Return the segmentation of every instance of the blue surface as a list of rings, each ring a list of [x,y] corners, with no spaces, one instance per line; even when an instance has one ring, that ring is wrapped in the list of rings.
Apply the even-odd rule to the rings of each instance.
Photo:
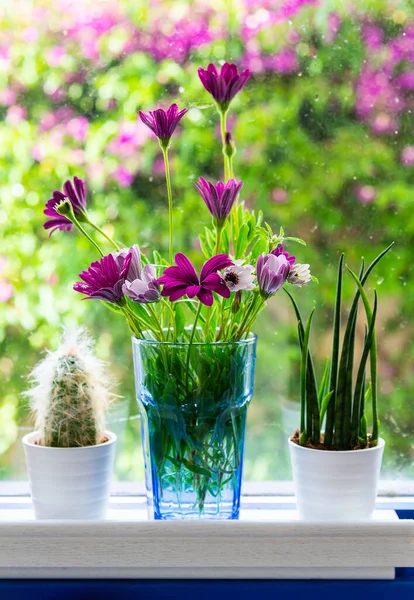
[[[343,581],[250,581],[246,580],[230,581],[156,581],[150,580],[128,581],[0,581],[0,600],[64,600],[213,600],[291,600],[296,597],[304,597],[308,600],[319,600],[323,598],[330,598],[334,600],[347,600],[364,596],[378,600],[409,600],[414,598],[414,579],[405,577],[391,581],[380,582],[372,581]]]

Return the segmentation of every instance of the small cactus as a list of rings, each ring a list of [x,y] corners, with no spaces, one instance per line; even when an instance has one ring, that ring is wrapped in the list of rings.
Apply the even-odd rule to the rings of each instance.
[[[104,363],[93,356],[91,339],[80,329],[73,333],[66,333],[62,343],[56,352],[51,352],[36,366],[30,376],[32,387],[25,394],[30,400],[31,406],[36,418],[36,428],[41,434],[41,445],[63,448],[92,446],[102,442],[105,412],[111,396],[107,377],[104,372]]]

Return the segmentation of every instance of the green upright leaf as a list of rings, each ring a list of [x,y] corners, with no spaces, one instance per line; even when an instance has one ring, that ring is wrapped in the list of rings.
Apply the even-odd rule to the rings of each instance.
[[[331,360],[331,368],[329,389],[333,391],[332,398],[327,410],[327,415],[325,431],[325,445],[329,447],[333,442],[333,437],[335,417],[338,371],[339,353],[340,329],[341,306],[342,294],[343,262],[344,258],[344,254],[342,254],[339,261],[338,269],[334,317],[333,332],[333,342]]]
[[[306,381],[308,362],[308,355],[309,339],[313,315],[315,309],[313,309],[307,321],[304,334],[302,350],[301,361],[300,379],[301,385],[301,413],[300,436],[303,442],[304,437],[308,438],[308,432],[306,431],[305,418],[307,405],[306,388]],[[298,326],[300,329],[300,324]]]
[[[371,387],[372,400],[373,422],[372,441],[375,442],[378,438],[379,434],[378,423],[377,389],[377,352],[375,327],[372,334],[372,338],[370,354],[370,365]],[[369,327],[371,326],[371,324],[373,313],[367,296],[362,286],[362,284],[354,272],[348,268],[348,270],[351,274],[356,282],[363,301]]]
[[[185,328],[185,324],[186,320],[184,311],[182,307],[182,303],[177,303],[177,302],[173,304],[173,309],[175,317],[176,338],[179,339],[183,333]]]
[[[237,243],[235,251],[235,258],[241,258],[244,256],[247,244],[248,231],[248,227],[245,223],[240,227],[237,239]]]
[[[321,424],[322,424],[328,407],[330,402],[333,395],[333,390],[332,390],[324,396],[321,402],[320,411],[320,420]]]
[[[352,418],[352,440],[355,445],[358,436],[358,424],[360,420],[360,408],[361,394],[364,382],[367,359],[371,350],[375,327],[375,324],[377,312],[377,295],[374,291],[375,296],[371,322],[369,328],[368,334],[366,338],[360,362],[356,381],[354,397],[354,402]]]

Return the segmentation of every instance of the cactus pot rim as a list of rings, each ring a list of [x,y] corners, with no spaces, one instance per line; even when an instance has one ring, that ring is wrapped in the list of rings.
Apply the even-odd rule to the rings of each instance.
[[[289,445],[299,449],[299,450],[303,452],[322,453],[330,453],[336,455],[346,455],[351,453],[360,452],[370,452],[377,451],[385,446],[385,441],[382,437],[378,438],[378,445],[368,448],[363,448],[348,450],[331,450],[314,448],[310,448],[305,446],[301,446],[293,441],[290,436],[288,440]]]
[[[27,434],[23,437],[22,442],[26,446],[38,448],[38,449],[46,452],[48,451],[73,452],[73,453],[92,449],[99,448],[110,445],[116,442],[117,438],[116,434],[108,430],[105,430],[102,432],[104,437],[108,439],[106,441],[92,446],[84,446],[64,448],[39,445],[36,441],[40,438],[40,434],[38,431],[34,431]]]

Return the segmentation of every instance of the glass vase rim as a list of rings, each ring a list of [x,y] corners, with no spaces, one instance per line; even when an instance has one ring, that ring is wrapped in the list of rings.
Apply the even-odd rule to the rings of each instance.
[[[251,332],[248,337],[240,340],[220,341],[214,341],[210,342],[204,341],[192,341],[191,346],[197,346],[195,347],[208,346],[215,346],[213,347],[222,346],[235,346],[253,344],[257,343],[258,336]],[[155,340],[139,338],[132,334],[131,338],[133,345],[146,344],[152,346],[184,347],[190,346],[190,342],[188,341],[184,342],[160,340]]]

